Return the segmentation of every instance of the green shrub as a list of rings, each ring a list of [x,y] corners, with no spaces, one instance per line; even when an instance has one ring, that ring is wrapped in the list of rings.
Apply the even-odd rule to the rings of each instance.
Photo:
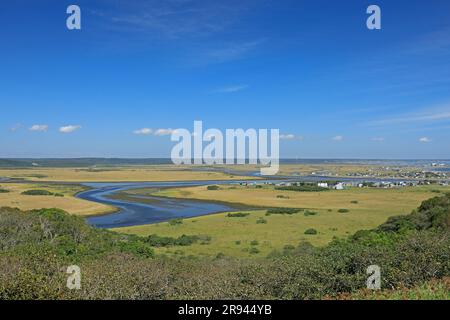
[[[316,235],[318,233],[316,229],[310,228],[311,229],[307,229],[304,233],[304,234],[309,235]]]
[[[236,213],[229,213],[228,212],[227,217],[235,218],[238,218],[245,217],[250,215],[250,213],[238,212]]]
[[[150,246],[143,242],[137,241],[133,242],[125,242],[120,244],[120,248],[122,252],[126,252],[135,254],[137,256],[145,258],[150,258],[154,257],[154,251]]]
[[[347,209],[346,209],[338,209],[338,212],[341,213],[347,213],[351,211]]]
[[[307,210],[304,212],[304,216],[312,216],[317,215],[317,212]]]
[[[351,201],[352,204],[356,204],[360,203],[356,200]]]
[[[250,243],[251,246],[255,246],[259,245],[259,242],[256,240],[252,240]]]
[[[10,191],[6,189],[0,188],[0,193],[9,193]]]
[[[295,214],[301,211],[301,209],[293,208],[273,208],[267,210],[267,214],[286,214],[290,215]]]
[[[157,247],[180,246],[189,246],[199,241],[203,243],[209,243],[212,237],[207,236],[203,236],[193,235],[189,236],[187,235],[183,235],[177,238],[161,236],[155,235],[157,234],[152,234],[145,238],[145,243],[153,247]]]
[[[169,225],[174,226],[178,225],[183,224],[183,220],[180,218],[174,218],[176,219],[172,219],[168,221]]]
[[[267,224],[267,220],[261,217],[255,222],[258,224]]]
[[[211,186],[207,186],[207,190],[219,190],[220,189],[219,186],[215,185],[209,185]]]
[[[256,254],[260,253],[260,250],[258,248],[254,247],[253,247],[249,249],[249,253],[252,254]]]
[[[49,196],[53,195],[53,193],[49,191],[45,190],[28,190],[21,193],[23,195],[40,196]]]
[[[225,254],[221,252],[220,252],[216,255],[215,259],[218,260],[225,258]]]

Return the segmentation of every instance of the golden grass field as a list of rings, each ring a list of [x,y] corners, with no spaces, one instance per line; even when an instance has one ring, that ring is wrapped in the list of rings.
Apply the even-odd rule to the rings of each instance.
[[[251,215],[241,218],[230,218],[224,213],[185,219],[182,224],[173,226],[168,223],[121,228],[115,229],[120,232],[144,235],[157,234],[161,236],[200,235],[208,235],[212,237],[211,243],[206,245],[196,244],[186,247],[159,248],[157,252],[171,254],[215,255],[219,253],[232,256],[243,257],[265,256],[275,249],[281,249],[286,245],[296,246],[302,241],[308,241],[314,245],[325,245],[335,237],[345,237],[359,230],[373,228],[384,222],[391,216],[408,214],[424,200],[437,195],[436,190],[450,191],[450,188],[436,187],[416,187],[396,189],[361,189],[357,188],[341,191],[309,192],[278,191],[268,186],[262,188],[234,186],[222,186],[220,190],[214,191],[207,190],[206,186],[161,190],[154,195],[209,200],[216,200],[260,206],[306,208],[318,213],[313,216],[305,216],[303,212],[291,215],[274,215],[266,216],[266,210],[248,211]],[[312,227],[318,231],[318,235],[305,235],[304,231]],[[250,247],[256,247],[260,252],[256,254],[249,254]],[[256,224],[259,217],[267,220],[267,224]],[[349,209],[349,213],[339,213],[337,209]],[[290,199],[279,199],[277,195],[282,195]],[[142,189],[134,191],[142,194],[146,191]],[[255,246],[250,245],[253,240],[259,243]]]
[[[207,167],[201,166],[188,166],[184,165],[180,166],[170,165],[147,165],[144,166],[106,167],[83,168],[0,168],[0,177],[23,179],[30,181],[78,182],[114,182],[133,181],[137,182],[148,181],[177,181],[200,180],[226,180],[259,179],[254,177],[237,176],[221,172],[213,171],[206,171]],[[369,165],[337,164],[320,164],[314,165],[306,164],[280,165],[280,169],[277,175],[309,175],[313,174],[340,177],[356,174],[370,176],[377,172],[377,176],[390,177],[395,177],[398,172],[378,166]],[[239,172],[258,171],[260,167],[255,165],[215,165],[214,169],[227,169]],[[415,168],[406,167],[401,171],[408,172],[416,170]],[[203,169],[203,171],[199,171],[191,170],[198,168]]]
[[[337,209],[342,208],[366,210],[379,209],[386,209],[395,214],[405,214],[417,206],[417,204],[433,195],[432,190],[440,187],[413,187],[393,189],[371,188],[352,188],[345,190],[332,190],[324,192],[300,192],[275,190],[273,186],[263,186],[261,189],[254,186],[240,186],[235,184],[231,185],[220,186],[219,190],[213,191],[209,190],[204,186],[168,189],[164,189],[152,194],[160,196],[207,200],[217,200],[234,203],[239,203],[252,206],[277,207],[305,208],[316,209]],[[352,204],[351,201],[358,201],[358,204]],[[135,192],[142,192],[142,190],[136,190]],[[284,196],[280,199],[276,196]]]
[[[19,208],[23,210],[39,209],[44,208],[59,208],[64,210],[71,214],[83,216],[95,215],[109,213],[115,211],[115,208],[105,205],[76,198],[73,196],[84,189],[80,186],[72,185],[48,185],[32,183],[18,183],[14,184],[10,183],[3,183],[0,187],[11,192],[8,193],[0,193],[0,207],[10,207]],[[47,196],[35,195],[37,196],[24,195],[20,194],[24,191],[29,190],[38,190],[46,190],[51,192],[64,194],[64,197]]]
[[[23,179],[30,181],[74,182],[116,182],[131,181],[135,182],[152,181],[178,181],[201,180],[223,180],[246,179],[245,177],[235,176],[220,172],[196,171],[191,171],[192,167],[169,165],[153,165],[151,166],[121,167],[95,168],[30,168],[22,169],[18,168],[12,169],[0,169],[0,177]]]

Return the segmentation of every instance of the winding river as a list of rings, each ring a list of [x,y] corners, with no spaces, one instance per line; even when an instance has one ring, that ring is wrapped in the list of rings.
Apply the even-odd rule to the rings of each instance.
[[[276,177],[277,180],[225,180],[161,182],[145,182],[109,183],[83,183],[91,189],[77,194],[78,198],[113,206],[118,209],[116,212],[87,218],[87,222],[96,227],[101,228],[110,228],[131,226],[157,223],[171,220],[177,218],[183,218],[199,216],[229,211],[236,211],[240,209],[230,204],[215,202],[168,198],[148,195],[128,194],[125,199],[114,197],[116,195],[128,190],[146,188],[162,188],[195,186],[229,184],[245,182],[274,182],[294,180],[295,181],[317,181],[334,179],[330,177],[314,176],[290,177]],[[381,179],[347,178],[339,178],[340,181],[381,181]],[[406,181],[398,179],[386,179],[383,181]]]
[[[88,223],[99,228],[112,228],[156,223],[170,220],[176,218],[182,218],[198,216],[228,211],[234,211],[238,209],[231,205],[227,205],[213,202],[179,199],[174,199],[154,196],[134,195],[129,194],[126,200],[122,199],[113,198],[113,196],[131,189],[152,188],[182,187],[208,185],[212,184],[239,183],[239,181],[185,181],[181,182],[157,182],[135,183],[85,183],[84,185],[90,187],[90,190],[77,194],[77,197],[83,199],[109,205],[116,207],[118,211],[114,213],[90,217],[86,219]],[[129,199],[134,197],[136,201]]]

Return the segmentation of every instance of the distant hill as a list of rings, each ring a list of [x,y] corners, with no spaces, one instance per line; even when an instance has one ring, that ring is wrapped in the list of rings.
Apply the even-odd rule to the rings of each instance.
[[[138,165],[170,164],[173,162],[169,159],[160,158],[138,159],[106,158],[49,158],[35,159],[31,158],[23,159],[0,159],[0,167],[7,168],[16,168],[39,167],[81,167],[104,166]]]

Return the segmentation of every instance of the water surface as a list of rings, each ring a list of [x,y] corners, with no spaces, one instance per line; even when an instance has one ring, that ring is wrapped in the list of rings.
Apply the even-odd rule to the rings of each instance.
[[[180,199],[174,199],[162,197],[137,195],[130,195],[127,200],[109,198],[113,195],[128,190],[142,188],[162,188],[171,187],[194,186],[214,184],[233,183],[229,181],[205,181],[203,182],[166,182],[130,183],[89,183],[83,184],[92,188],[92,189],[78,194],[77,197],[83,199],[113,206],[119,209],[117,212],[99,216],[95,216],[87,218],[87,222],[96,227],[101,228],[112,228],[156,223],[166,221],[177,218],[184,218],[204,215],[228,211],[234,211],[238,209],[230,205],[221,204],[212,202]],[[136,201],[129,200],[134,197]]]

